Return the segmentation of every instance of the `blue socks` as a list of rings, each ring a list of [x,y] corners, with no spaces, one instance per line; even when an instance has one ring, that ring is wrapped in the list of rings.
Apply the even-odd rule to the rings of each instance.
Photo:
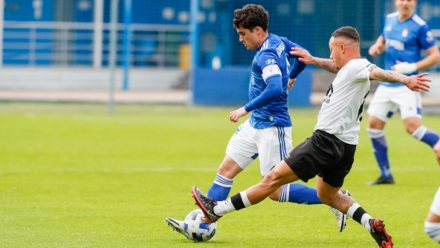
[[[433,148],[437,143],[439,140],[440,139],[438,134],[437,134],[431,130],[424,126],[421,126],[415,130],[412,134],[412,136],[421,141],[427,144]]]
[[[289,184],[283,185],[281,191],[279,199],[280,202],[289,202],[301,204],[306,204],[310,205],[315,204],[320,204],[322,203],[318,197],[317,196],[317,192],[315,188],[312,188],[302,184],[298,183],[293,183]]]
[[[388,178],[392,177],[389,160],[388,157],[388,149],[384,130],[372,129],[367,129],[367,131],[372,142],[375,157],[378,165],[381,171],[381,176],[387,178]]]
[[[219,174],[217,174],[215,178],[213,183],[207,193],[208,197],[217,201],[221,201],[226,200],[228,195],[229,195],[233,182],[233,180],[227,178]]]

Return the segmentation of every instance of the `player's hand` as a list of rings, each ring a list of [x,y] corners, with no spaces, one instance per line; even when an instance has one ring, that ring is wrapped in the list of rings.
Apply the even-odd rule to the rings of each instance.
[[[429,83],[431,80],[425,77],[429,74],[427,73],[423,73],[421,74],[410,76],[408,76],[407,79],[403,80],[403,83],[410,89],[414,91],[424,92],[428,92],[430,88]]]
[[[289,78],[289,81],[287,86],[289,90],[292,88],[296,81],[296,78]]]
[[[248,112],[243,108],[245,107],[241,107],[241,108],[235,110],[231,112],[230,111],[229,117],[230,121],[235,122],[236,122],[243,116],[245,116]]]
[[[300,57],[297,59],[305,64],[315,64],[315,59],[307,50],[299,48],[300,47],[293,47],[290,52],[290,54],[295,56]]]
[[[369,52],[369,55],[374,57],[380,55],[382,53],[382,49],[380,45],[377,45],[376,44],[372,45],[369,49],[368,54]]]
[[[417,67],[416,63],[398,62],[397,64],[392,67],[392,69],[402,74],[410,74],[416,71],[417,71]]]

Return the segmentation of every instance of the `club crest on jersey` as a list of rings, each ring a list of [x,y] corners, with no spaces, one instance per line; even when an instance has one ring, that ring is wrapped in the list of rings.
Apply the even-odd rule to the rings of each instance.
[[[407,37],[409,32],[407,28],[403,29],[403,30],[401,34],[402,37],[406,38]]]

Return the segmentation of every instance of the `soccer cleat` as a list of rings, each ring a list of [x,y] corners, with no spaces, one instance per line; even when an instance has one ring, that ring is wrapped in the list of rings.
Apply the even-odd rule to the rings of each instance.
[[[181,234],[186,237],[186,238],[191,240],[191,238],[187,232],[185,230],[185,223],[182,221],[180,221],[170,217],[166,217],[165,220],[165,221],[168,225],[169,226],[175,231]]]
[[[390,235],[386,232],[385,227],[383,221],[377,218],[375,219],[370,219],[369,222],[371,228],[370,233],[377,243],[381,248],[392,248],[393,246],[392,240]]]
[[[334,208],[330,207],[330,211],[334,213],[336,217],[337,221],[337,225],[339,230],[339,232],[341,232],[345,229],[347,221],[347,214],[345,214]],[[351,196],[351,194],[347,191],[349,190],[341,189],[339,192],[339,193],[344,195]]]
[[[369,184],[370,186],[384,184],[395,184],[395,182],[393,176],[387,177],[380,176],[379,178],[374,181],[370,182]]]
[[[206,220],[207,223],[212,223],[217,221],[221,216],[216,215],[214,212],[214,208],[217,204],[217,202],[216,201],[209,198],[202,193],[197,187],[193,186],[192,191],[193,198],[194,198],[196,203],[202,211],[204,213]]]

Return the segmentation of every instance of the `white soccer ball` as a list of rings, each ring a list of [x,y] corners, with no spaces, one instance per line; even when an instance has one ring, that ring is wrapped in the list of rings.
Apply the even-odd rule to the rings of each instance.
[[[187,233],[189,238],[197,242],[201,242],[210,240],[214,236],[216,232],[217,226],[216,222],[209,224],[206,221],[203,212],[199,209],[191,211],[185,218],[184,223],[184,229]]]

